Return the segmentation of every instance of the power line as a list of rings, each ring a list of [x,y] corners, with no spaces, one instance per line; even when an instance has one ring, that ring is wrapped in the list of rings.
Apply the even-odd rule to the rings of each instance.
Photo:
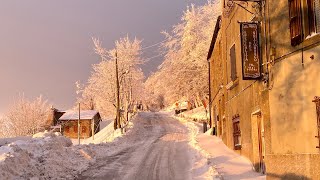
[[[149,62],[150,60],[163,55],[167,53],[166,52],[162,52],[164,53],[161,53],[155,56],[145,59],[144,63],[145,62]]]
[[[152,45],[141,48],[140,50],[144,50],[158,45],[165,42],[167,40],[163,40],[163,41],[156,43]]]

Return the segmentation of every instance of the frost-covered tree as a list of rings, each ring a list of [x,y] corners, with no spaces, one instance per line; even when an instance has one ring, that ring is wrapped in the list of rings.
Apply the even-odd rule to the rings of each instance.
[[[47,118],[50,108],[46,100],[45,100],[40,96],[34,100],[29,100],[22,95],[14,100],[13,104],[9,106],[8,110],[0,120],[1,122],[2,128],[0,129],[2,136],[7,137],[24,136],[28,135],[32,135],[38,132],[43,130],[46,126],[50,125],[50,122],[47,122]]]
[[[167,105],[171,104],[180,99],[192,99],[196,102],[200,102],[208,93],[208,65],[206,59],[212,36],[216,19],[220,13],[220,5],[219,1],[215,0],[213,1],[208,1],[208,3],[202,6],[197,7],[192,5],[186,10],[181,18],[182,22],[174,26],[172,32],[162,32],[166,38],[166,40],[162,45],[164,51],[166,52],[164,62],[159,66],[158,71],[148,78],[145,84],[151,99],[161,96],[165,96],[165,102]]]
[[[128,110],[129,106],[135,101],[142,99],[143,84],[144,78],[143,72],[139,66],[143,61],[141,55],[141,41],[136,38],[132,40],[128,36],[115,42],[115,49],[106,50],[98,39],[93,38],[95,52],[101,57],[101,62],[93,65],[93,71],[86,85],[82,90],[82,97],[78,100],[84,104],[89,104],[90,101],[94,103],[95,108],[99,110],[104,116],[113,116],[116,110],[114,106],[116,99],[116,83],[115,61],[116,57],[115,54],[117,53],[119,71],[120,93],[121,106],[124,110]]]

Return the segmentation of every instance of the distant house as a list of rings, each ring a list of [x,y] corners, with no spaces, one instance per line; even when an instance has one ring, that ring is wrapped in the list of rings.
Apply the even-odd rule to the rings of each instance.
[[[86,138],[88,138],[100,131],[100,125],[101,117],[98,111],[92,110],[84,110],[80,112],[80,137],[81,139]],[[61,124],[62,130],[63,135],[70,138],[78,138],[78,126],[79,112],[75,111],[68,111],[62,115],[59,119],[59,124]]]
[[[67,111],[65,111],[59,110],[53,107],[51,107],[51,111],[49,113],[47,121],[49,126],[56,126],[60,117]]]

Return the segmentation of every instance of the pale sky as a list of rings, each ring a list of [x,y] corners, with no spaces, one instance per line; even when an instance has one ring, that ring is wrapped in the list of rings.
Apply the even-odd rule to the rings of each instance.
[[[109,49],[113,47],[114,41],[127,35],[143,39],[142,46],[148,46],[163,40],[163,36],[159,33],[163,30],[170,30],[173,25],[178,23],[184,10],[190,3],[204,4],[207,0],[91,0],[2,0],[0,7],[0,81],[1,85],[0,92],[0,113],[13,97],[23,92],[26,97],[33,98],[41,94],[54,106],[61,109],[67,109],[74,105],[76,97],[75,88],[75,83],[78,79],[84,84],[92,71],[91,64],[99,62],[99,57],[93,53],[92,35],[102,40],[104,46]],[[161,57],[151,61],[142,68],[148,76],[161,62]],[[144,53],[145,58],[159,54],[156,48]]]

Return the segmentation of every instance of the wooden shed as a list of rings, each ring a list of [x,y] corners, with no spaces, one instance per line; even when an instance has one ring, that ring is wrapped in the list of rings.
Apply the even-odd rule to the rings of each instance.
[[[84,111],[80,111],[80,137],[81,139],[88,138],[100,131],[100,125],[101,117],[98,111],[92,110],[82,110]],[[62,132],[64,136],[71,138],[78,138],[78,126],[79,112],[75,111],[68,111],[62,115],[59,119],[59,124],[61,124],[62,128]]]

